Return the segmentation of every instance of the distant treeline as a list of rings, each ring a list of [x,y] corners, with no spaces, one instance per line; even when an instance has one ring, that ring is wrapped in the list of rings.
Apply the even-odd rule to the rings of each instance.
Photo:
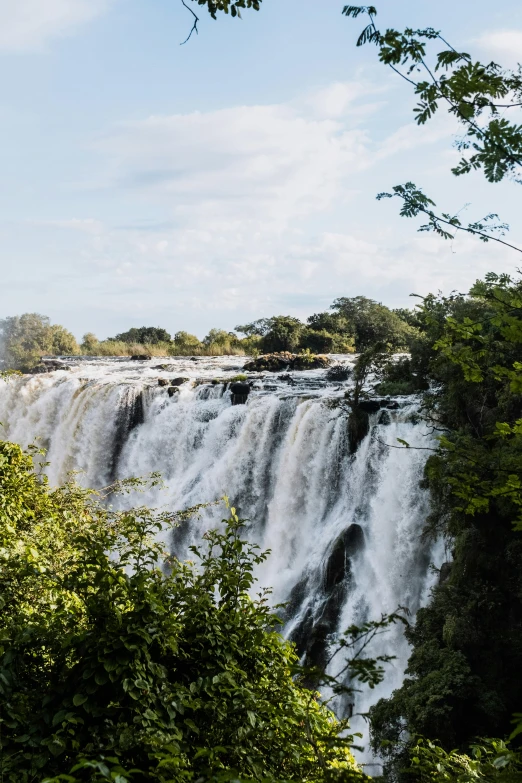
[[[257,355],[261,353],[284,351],[322,353],[343,353],[360,352],[376,345],[382,345],[385,350],[396,351],[409,348],[417,333],[415,312],[404,309],[392,309],[363,296],[336,299],[328,311],[311,315],[305,323],[294,317],[282,315],[259,319],[249,324],[237,325],[234,332],[213,327],[201,341],[197,336],[181,330],[172,335],[165,328],[144,326],[132,329],[100,341],[92,331],[84,335],[81,343],[63,326],[51,324],[49,318],[35,313],[29,313],[0,320],[0,358],[5,368],[26,369],[37,364],[42,355],[94,355],[117,356],[148,354],[157,356],[194,355]]]

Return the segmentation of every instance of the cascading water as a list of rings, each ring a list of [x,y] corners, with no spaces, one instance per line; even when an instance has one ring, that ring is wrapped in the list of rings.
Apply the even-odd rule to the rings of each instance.
[[[425,426],[417,420],[415,400],[400,398],[371,416],[371,428],[355,453],[350,455],[347,422],[349,411],[343,396],[350,383],[328,382],[324,370],[252,376],[253,388],[246,405],[233,405],[225,382],[241,370],[244,361],[236,356],[192,359],[172,359],[160,366],[156,360],[138,363],[119,359],[69,361],[69,370],[0,381],[0,416],[3,437],[27,446],[35,440],[48,450],[50,482],[61,483],[71,470],[82,471],[78,479],[87,486],[102,487],[116,479],[160,471],[168,488],[150,490],[140,503],[179,509],[215,500],[226,494],[248,520],[248,537],[272,553],[257,575],[262,584],[273,588],[275,603],[287,601],[285,633],[296,642],[300,654],[317,663],[324,662],[335,632],[404,606],[413,614],[427,598],[433,577],[428,566],[436,556],[421,539],[428,499],[419,486],[426,451],[397,448],[397,437],[424,448],[429,439]],[[400,626],[389,634],[374,641],[371,654],[389,653],[396,656],[383,683],[373,691],[364,690],[356,696],[355,712],[361,712],[400,685],[409,651]],[[213,506],[175,532],[171,545],[179,555],[221,516],[225,509]],[[366,730],[356,719],[354,729]],[[347,363],[354,357],[334,357]],[[179,375],[178,386],[168,386]]]

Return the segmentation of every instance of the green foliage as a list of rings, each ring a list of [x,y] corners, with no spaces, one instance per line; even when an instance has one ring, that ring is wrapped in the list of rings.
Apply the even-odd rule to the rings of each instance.
[[[99,345],[99,341],[95,334],[91,332],[87,332],[89,333],[84,334],[80,348],[83,353],[88,354],[95,354]]]
[[[453,783],[474,783],[478,781],[492,781],[500,783],[514,783],[522,779],[522,753],[510,747],[509,743],[496,739],[485,739],[473,745],[468,753],[464,754],[454,750],[447,752],[434,741],[418,738],[412,752],[410,770],[421,783],[435,780]]]
[[[207,347],[210,353],[214,353],[231,354],[239,351],[242,347],[241,342],[238,337],[234,332],[230,332],[220,329],[212,328],[203,340],[203,344]]]
[[[453,239],[457,231],[463,231],[478,237],[481,241],[486,242],[493,240],[520,252],[520,249],[500,239],[509,229],[508,225],[500,222],[497,214],[491,213],[476,221],[463,225],[458,214],[452,215],[448,213],[436,214],[432,208],[436,206],[435,202],[424,194],[414,183],[408,182],[403,185],[394,186],[392,194],[384,192],[377,195],[377,200],[398,197],[403,203],[399,214],[404,217],[416,217],[420,214],[428,216],[428,222],[419,227],[418,232],[433,232],[445,239]],[[448,226],[451,230],[444,227]]]
[[[439,440],[425,467],[425,484],[431,492],[432,507],[425,534],[444,536],[451,553],[429,605],[418,612],[416,624],[405,632],[413,647],[403,686],[388,700],[379,702],[371,711],[374,747],[386,741],[383,751],[395,773],[405,764],[404,733],[439,739],[445,752],[466,753],[468,745],[477,737],[507,736],[512,715],[522,704],[522,685],[519,674],[519,661],[522,648],[522,367],[520,360],[522,339],[522,284],[504,275],[490,275],[472,287],[469,296],[425,297],[418,313],[421,335],[412,348],[410,372],[432,385],[424,400],[425,414]]]
[[[343,15],[356,19],[362,14],[368,15],[368,22],[358,39],[357,47],[371,42],[378,47],[380,61],[402,77],[413,86],[419,101],[414,110],[417,123],[422,125],[432,118],[442,104],[464,126],[465,135],[456,142],[457,150],[471,154],[463,159],[452,170],[453,174],[460,175],[482,169],[488,182],[498,182],[508,177],[520,184],[522,160],[522,124],[509,121],[505,115],[508,111],[519,111],[522,104],[522,70],[520,64],[516,71],[504,69],[493,61],[486,65],[472,60],[469,54],[457,51],[434,28],[379,31],[375,24],[376,8],[372,6],[344,6]],[[522,253],[521,249],[501,239],[509,227],[494,213],[464,225],[457,214],[446,212],[435,214],[435,203],[414,184],[407,182],[377,196],[378,200],[396,197],[402,200],[401,215],[406,217],[427,216],[429,220],[418,229],[422,232],[431,231],[446,239],[452,239],[457,231],[464,231],[486,242],[492,240]],[[430,63],[431,45],[435,42],[444,44],[444,49],[436,53]]]
[[[262,351],[266,353],[273,352],[289,351],[292,352],[298,349],[304,329],[304,325],[298,319],[291,316],[274,316],[270,318],[260,319],[252,323],[241,326],[237,326],[236,330],[248,336],[257,335],[262,337]]]
[[[396,360],[386,362],[383,366],[378,369],[378,376],[380,380],[375,389],[379,395],[388,395],[412,394],[427,389],[427,383],[426,379],[414,372],[412,361],[410,357],[406,356],[402,356]]]
[[[414,110],[417,123],[421,125],[431,119],[442,105],[464,126],[465,136],[457,141],[459,151],[470,152],[469,158],[464,157],[452,170],[457,176],[481,168],[489,182],[497,182],[508,176],[519,183],[522,160],[522,124],[511,122],[505,117],[506,111],[520,109],[522,101],[522,73],[519,67],[516,71],[505,69],[493,62],[485,65],[472,59],[468,53],[455,50],[434,28],[416,29],[407,28],[402,32],[392,29],[381,32],[375,27],[376,8],[372,6],[344,6],[343,15],[356,19],[362,13],[370,20],[357,41],[358,46],[371,42],[378,47],[380,61],[394,70],[412,85],[419,101]],[[432,56],[430,46],[434,42],[445,47]]]
[[[189,354],[199,350],[202,346],[201,342],[196,336],[184,331],[179,331],[174,336],[170,352],[171,355],[180,355]]]
[[[117,335],[113,338],[108,338],[115,341],[138,344],[148,344],[169,343],[171,340],[171,336],[165,329],[158,327],[143,327],[137,328],[132,328],[125,332]]]
[[[116,513],[104,501],[119,488],[113,486],[100,495],[71,483],[54,490],[34,468],[32,457],[13,444],[1,442],[0,449],[0,778],[6,783],[112,780],[169,782],[224,780],[304,781],[319,782],[362,779],[350,753],[346,727],[318,699],[295,679],[297,660],[293,647],[276,632],[278,621],[268,607],[266,591],[251,599],[254,568],[267,556],[240,538],[243,525],[233,509],[221,528],[207,532],[200,548],[193,548],[194,563],[182,563],[163,552],[157,534],[187,517],[141,509]],[[372,678],[372,666],[353,664]],[[140,481],[128,480],[122,489],[140,487]]]
[[[8,317],[0,321],[0,358],[8,368],[25,370],[37,365],[42,355],[75,355],[79,353],[80,349],[73,335],[60,325],[52,325],[49,318],[35,313],[27,313],[20,316]]]
[[[230,13],[232,17],[241,17],[240,9],[252,8],[257,11],[260,10],[260,6],[263,0],[197,0],[198,5],[206,7],[213,19],[217,19],[217,12],[223,12],[226,14]]]
[[[213,19],[217,19],[218,12],[222,12],[226,14],[230,14],[232,18],[236,17],[241,18],[240,9],[251,8],[258,11],[263,0],[197,0],[198,5],[205,7]],[[191,37],[193,33],[198,33],[198,28],[199,18],[185,0],[181,0],[182,5],[189,10],[193,18],[193,25],[187,37],[181,44],[185,44]]]
[[[379,345],[381,350],[397,351],[409,347],[416,334],[416,330],[410,326],[393,311],[381,304],[362,296],[350,298],[344,297],[335,300],[332,307],[338,316],[342,317],[345,323],[349,324],[354,336],[356,352],[362,352]]]

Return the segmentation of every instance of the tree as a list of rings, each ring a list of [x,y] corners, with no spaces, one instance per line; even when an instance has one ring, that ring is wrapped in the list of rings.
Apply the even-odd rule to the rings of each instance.
[[[58,325],[50,325],[51,339],[51,343],[52,353],[60,355],[77,355],[79,352],[79,346],[74,336],[62,326]]]
[[[151,344],[167,343],[171,342],[171,336],[165,329],[158,327],[146,327],[145,326],[138,328],[132,328],[125,332],[117,335],[111,340],[129,343],[146,344]]]
[[[295,351],[299,346],[305,327],[299,319],[291,316],[272,316],[274,317],[260,319],[250,324],[235,327],[237,331],[248,336],[258,335],[262,337],[262,350],[266,352]]]
[[[178,354],[182,355],[188,353],[193,353],[200,350],[203,347],[198,337],[184,331],[180,331],[175,333],[169,353],[174,356]]]
[[[96,351],[99,341],[95,334],[90,331],[83,336],[82,340],[81,349],[86,352],[89,353]]]
[[[29,369],[38,363],[42,355],[49,354],[79,354],[79,348],[74,336],[63,327],[58,325],[51,325],[49,317],[34,313],[27,313],[20,316],[8,317],[0,321],[0,356],[5,365],[14,369]]]
[[[430,449],[425,471],[425,486],[430,489],[431,511],[424,534],[446,538],[451,555],[441,571],[429,605],[418,611],[416,623],[405,632],[413,648],[403,684],[389,700],[381,700],[371,711],[373,742],[386,755],[394,775],[403,766],[408,744],[407,734],[438,738],[444,751],[463,750],[477,737],[509,735],[512,714],[520,709],[522,694],[518,663],[522,644],[522,366],[520,360],[522,340],[522,282],[492,273],[472,287],[468,296],[425,297],[418,314],[425,340],[412,353],[412,367],[430,383],[431,390],[424,398],[424,413],[439,441]]]
[[[212,328],[203,340],[203,342],[206,346],[217,345],[215,346],[225,347],[233,345],[238,343],[238,336],[233,332],[228,332],[225,330],[214,328]]]
[[[262,318],[248,324],[235,326],[235,330],[241,334],[244,334],[248,337],[255,335],[258,336],[263,336],[270,330],[271,324],[271,318]]]
[[[363,296],[351,297],[353,298],[342,297],[335,300],[331,308],[349,324],[355,339],[355,347],[358,352],[365,351],[373,346],[385,344],[390,351],[407,349],[415,334],[415,330],[407,324],[395,313],[383,305]]]

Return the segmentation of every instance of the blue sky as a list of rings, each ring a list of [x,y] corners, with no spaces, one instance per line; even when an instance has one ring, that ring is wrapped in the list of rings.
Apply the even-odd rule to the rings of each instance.
[[[181,47],[192,21],[179,0],[5,0],[0,0],[0,162],[3,186],[0,192],[0,317],[28,311],[43,312],[80,336],[90,330],[102,338],[132,326],[157,323],[173,332],[183,328],[202,336],[213,326],[229,327],[278,312],[302,317],[327,307],[335,297],[364,294],[393,306],[408,305],[410,292],[464,290],[485,271],[513,271],[520,262],[515,253],[465,237],[450,243],[415,232],[416,222],[397,218],[397,204],[375,202],[375,193],[410,179],[423,187],[444,209],[455,212],[471,201],[466,213],[471,220],[493,210],[511,225],[510,241],[522,243],[519,215],[522,191],[513,184],[487,185],[479,175],[456,179],[449,172],[457,153],[451,148],[456,125],[444,115],[419,130],[412,120],[413,97],[408,87],[377,63],[374,49],[354,47],[360,24],[341,17],[342,0],[264,0],[261,12],[244,12],[242,21],[225,17],[214,23],[200,8],[200,34]],[[422,2],[385,0],[378,5],[381,26],[436,26],[455,44],[482,57],[513,66],[522,51],[522,5],[511,0],[494,9],[485,0]]]

